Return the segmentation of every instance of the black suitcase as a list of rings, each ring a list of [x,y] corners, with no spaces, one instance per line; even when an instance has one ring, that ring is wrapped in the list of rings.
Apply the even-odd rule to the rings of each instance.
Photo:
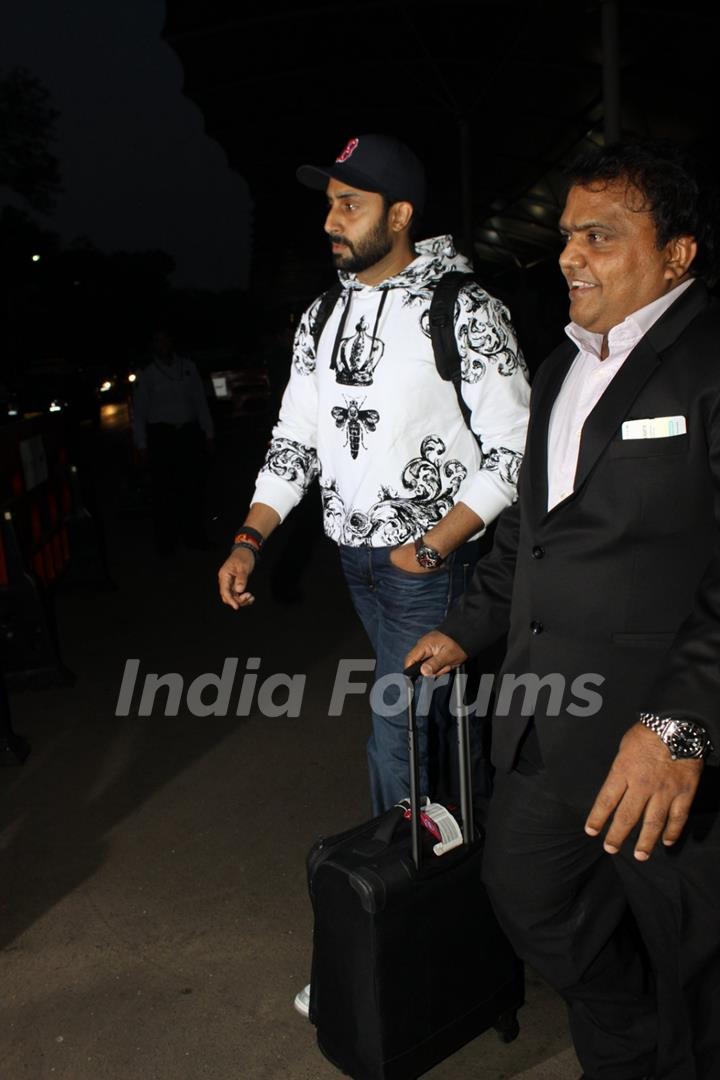
[[[433,838],[419,822],[412,684],[408,687],[408,724],[412,818],[409,823],[398,807],[350,831],[316,842],[308,856],[308,884],[314,912],[313,952],[309,1019],[316,1025],[319,1048],[332,1063],[355,1080],[414,1080],[479,1034],[494,1026],[504,1041],[512,1041],[519,1031],[515,1012],[524,1002],[524,970],[496,921],[481,879],[482,839],[474,829],[469,781],[468,721],[462,708],[457,708],[464,846],[438,857],[432,852]],[[461,701],[460,681],[456,678],[456,704]]]

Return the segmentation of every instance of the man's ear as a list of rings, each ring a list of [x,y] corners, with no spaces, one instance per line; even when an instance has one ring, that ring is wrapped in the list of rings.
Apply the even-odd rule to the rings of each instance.
[[[697,253],[697,242],[693,236],[681,235],[670,240],[667,247],[668,257],[666,264],[666,273],[668,278],[678,281],[686,275]]]
[[[392,204],[389,211],[389,221],[391,229],[395,232],[400,232],[406,229],[409,225],[414,212],[412,204],[406,201],[400,201]]]

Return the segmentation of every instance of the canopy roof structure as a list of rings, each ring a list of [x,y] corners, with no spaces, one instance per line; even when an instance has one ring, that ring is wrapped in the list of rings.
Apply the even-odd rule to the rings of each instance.
[[[603,63],[610,51],[619,82],[621,127],[626,132],[667,136],[689,144],[708,141],[715,128],[719,16],[693,0],[629,0],[573,3],[512,0],[367,0],[355,3],[266,1],[239,13],[236,0],[168,0],[164,36],[178,54],[185,70],[185,93],[201,108],[208,133],[222,145],[232,166],[247,179],[256,205],[256,243],[261,234],[264,245],[317,228],[318,218],[307,214],[307,196],[295,181],[295,168],[303,162],[330,163],[349,137],[373,130],[395,134],[412,145],[427,164],[432,198],[426,232],[451,230],[472,249],[477,268],[491,278],[514,268],[527,269],[557,254],[557,217],[564,197],[563,166],[587,140],[602,141],[608,89],[603,87]],[[603,16],[609,4],[618,15],[616,40],[603,39]]]

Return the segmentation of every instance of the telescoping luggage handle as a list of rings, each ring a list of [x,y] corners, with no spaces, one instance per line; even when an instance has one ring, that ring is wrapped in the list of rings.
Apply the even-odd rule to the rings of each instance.
[[[463,842],[468,845],[474,838],[474,824],[468,711],[463,700],[463,692],[465,669],[462,663],[455,670],[453,685],[454,706],[457,719],[460,800],[461,806]],[[419,778],[419,763],[417,741],[417,729],[414,707],[415,680],[420,676],[420,668],[423,661],[419,661],[404,670],[407,680],[408,751],[410,770],[411,837],[413,860],[417,869],[421,869],[422,859]]]

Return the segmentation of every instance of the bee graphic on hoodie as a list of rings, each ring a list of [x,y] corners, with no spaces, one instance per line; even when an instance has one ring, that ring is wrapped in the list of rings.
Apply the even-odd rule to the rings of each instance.
[[[331,415],[337,427],[345,430],[346,437],[345,446],[349,446],[352,459],[357,459],[360,447],[366,449],[364,438],[365,433],[374,431],[380,419],[379,413],[373,409],[363,410],[364,399],[360,403],[355,399],[345,399],[345,407],[337,406],[332,408]]]

